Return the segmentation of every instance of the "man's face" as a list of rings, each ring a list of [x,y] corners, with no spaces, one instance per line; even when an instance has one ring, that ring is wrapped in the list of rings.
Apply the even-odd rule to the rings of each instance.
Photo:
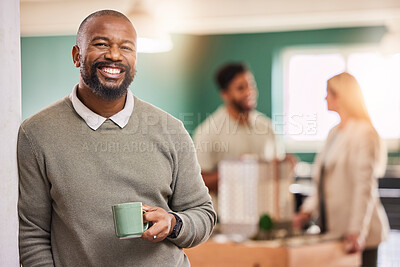
[[[125,95],[129,86],[133,80],[136,70],[136,33],[131,23],[121,18],[110,16],[103,16],[93,18],[88,22],[84,36],[79,48],[80,58],[79,58],[81,77],[83,81],[92,91],[95,94],[106,100],[115,100]]]
[[[222,92],[224,100],[229,104],[233,105],[236,109],[236,110],[240,112],[244,112],[252,110],[256,107],[257,103],[257,99],[258,93],[255,81],[252,73],[247,71],[242,73],[237,74],[228,86],[227,90]]]

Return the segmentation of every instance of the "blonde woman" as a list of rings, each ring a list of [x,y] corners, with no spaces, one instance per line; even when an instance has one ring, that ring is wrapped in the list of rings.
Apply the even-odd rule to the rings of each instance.
[[[337,112],[340,117],[340,123],[331,130],[328,136],[324,147],[317,157],[315,163],[316,168],[313,177],[317,186],[317,193],[307,198],[294,218],[293,223],[294,228],[302,228],[314,214],[320,216],[318,221],[322,231],[335,236],[344,238],[346,251],[350,253],[362,251],[363,261],[363,266],[377,266],[377,249],[379,245],[385,238],[389,229],[388,220],[379,198],[377,178],[384,174],[387,156],[383,145],[377,133],[372,124],[365,105],[359,84],[353,76],[347,73],[341,73],[329,79],[327,83],[327,94],[326,98],[328,110]]]

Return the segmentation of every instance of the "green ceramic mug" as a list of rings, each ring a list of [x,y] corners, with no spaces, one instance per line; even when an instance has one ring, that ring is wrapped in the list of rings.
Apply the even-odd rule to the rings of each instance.
[[[143,213],[145,212],[142,207],[142,202],[131,202],[127,203],[123,203],[114,205],[112,207],[114,223],[114,227],[116,236],[120,239],[137,238],[142,236],[143,232],[149,228],[149,222],[143,223]]]

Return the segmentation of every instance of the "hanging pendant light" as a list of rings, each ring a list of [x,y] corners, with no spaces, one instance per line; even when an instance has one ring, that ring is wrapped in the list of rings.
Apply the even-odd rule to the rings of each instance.
[[[157,18],[154,14],[149,7],[149,1],[136,1],[131,11],[127,13],[127,15],[134,25],[136,29],[138,37],[137,43],[137,47],[138,53],[157,53],[170,51],[173,47],[173,44],[169,34],[161,22]]]

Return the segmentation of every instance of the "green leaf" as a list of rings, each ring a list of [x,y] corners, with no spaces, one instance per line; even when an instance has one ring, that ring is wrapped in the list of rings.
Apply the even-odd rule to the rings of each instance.
[[[264,214],[260,216],[259,224],[259,228],[264,231],[268,231],[272,229],[274,225],[272,218],[267,214]]]

